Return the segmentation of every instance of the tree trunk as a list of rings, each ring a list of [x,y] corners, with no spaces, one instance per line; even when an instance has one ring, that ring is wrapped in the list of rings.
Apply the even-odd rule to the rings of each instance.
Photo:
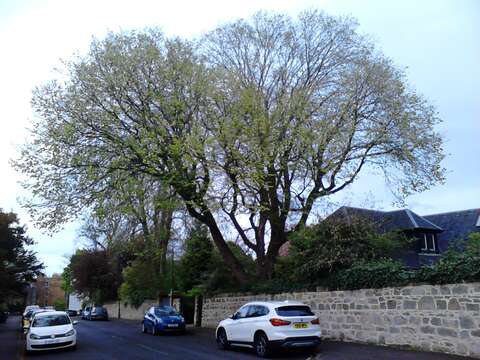
[[[285,229],[285,223],[282,219],[278,219],[281,221],[274,222],[270,221],[271,229],[271,237],[270,242],[267,253],[262,260],[263,260],[260,264],[260,268],[256,271],[260,271],[259,274],[261,279],[265,279],[267,280],[272,278],[274,270],[274,266],[277,258],[280,247],[287,241]]]
[[[192,209],[187,207],[190,214],[192,216],[200,221],[208,227],[213,240],[223,259],[227,265],[231,270],[234,277],[241,285],[245,285],[248,281],[248,277],[244,270],[242,266],[229,247],[224,238],[217,224],[215,219],[212,214],[208,210],[201,214]]]

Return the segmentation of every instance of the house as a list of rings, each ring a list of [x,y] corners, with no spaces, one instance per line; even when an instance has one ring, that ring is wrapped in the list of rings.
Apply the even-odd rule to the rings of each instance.
[[[364,219],[374,224],[380,234],[392,231],[400,231],[410,238],[416,239],[409,248],[399,253],[398,259],[404,261],[407,266],[417,268],[423,265],[433,264],[448,248],[462,240],[466,240],[471,233],[480,231],[480,208],[474,209],[421,216],[408,209],[389,211],[382,211],[353,207],[343,206],[328,216],[324,221],[331,219],[345,221],[352,224],[356,219]],[[280,250],[280,256],[288,255],[288,242]]]
[[[65,293],[61,287],[62,280],[61,275],[57,274],[53,274],[50,278],[43,275],[40,275],[35,281],[31,283],[28,290],[27,299],[27,304],[36,304],[40,306],[53,306],[59,302],[65,302]]]

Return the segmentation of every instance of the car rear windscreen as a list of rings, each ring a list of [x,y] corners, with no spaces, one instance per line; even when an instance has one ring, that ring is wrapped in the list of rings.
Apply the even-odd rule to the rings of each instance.
[[[287,317],[302,316],[313,316],[315,315],[310,309],[308,306],[301,306],[296,305],[298,306],[284,306],[276,308],[276,311],[279,316]]]

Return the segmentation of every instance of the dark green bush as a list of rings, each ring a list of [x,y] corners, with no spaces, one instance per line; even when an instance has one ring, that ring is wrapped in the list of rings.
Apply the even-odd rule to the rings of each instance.
[[[287,282],[309,286],[317,285],[338,272],[351,267],[355,264],[386,258],[409,246],[410,240],[400,233],[395,232],[380,234],[373,224],[364,219],[354,218],[348,223],[341,221],[324,221],[320,223],[289,234],[290,244],[289,255],[283,264],[279,264],[277,273]]]
[[[447,251],[437,263],[430,267],[424,267],[418,270],[417,275],[415,280],[418,282],[424,282],[432,284],[441,284],[465,282],[472,282],[480,280],[480,256],[476,256],[468,252],[464,253],[449,251]]]
[[[401,286],[418,283],[439,284],[470,282],[480,281],[480,233],[473,233],[463,245],[455,250],[453,248],[444,253],[438,262],[431,266],[425,266],[416,270],[406,268],[402,263],[388,259],[366,261],[354,263],[350,268],[338,271],[330,276],[326,284],[331,289],[347,289],[376,288],[396,286]]]
[[[396,286],[402,286],[408,284],[415,276],[415,271],[407,270],[402,263],[389,259],[383,259],[379,260],[374,260],[366,262],[361,262],[353,264],[350,268],[342,270],[330,276],[325,284],[332,290],[351,290],[365,288],[376,288]]]

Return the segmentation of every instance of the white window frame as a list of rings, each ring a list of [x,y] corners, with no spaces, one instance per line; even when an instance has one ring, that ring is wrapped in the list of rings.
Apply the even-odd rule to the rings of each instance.
[[[436,238],[434,233],[431,233],[433,234],[429,234],[431,235],[433,248],[432,251],[435,252],[436,252]]]
[[[423,246],[421,247],[421,251],[424,252],[435,252],[437,251],[436,238],[434,233],[423,233]],[[427,235],[431,237],[432,245],[431,249],[430,247],[429,247]]]
[[[428,251],[428,246],[427,239],[426,235],[428,234],[424,233],[423,234],[424,246],[420,249],[423,251]]]

